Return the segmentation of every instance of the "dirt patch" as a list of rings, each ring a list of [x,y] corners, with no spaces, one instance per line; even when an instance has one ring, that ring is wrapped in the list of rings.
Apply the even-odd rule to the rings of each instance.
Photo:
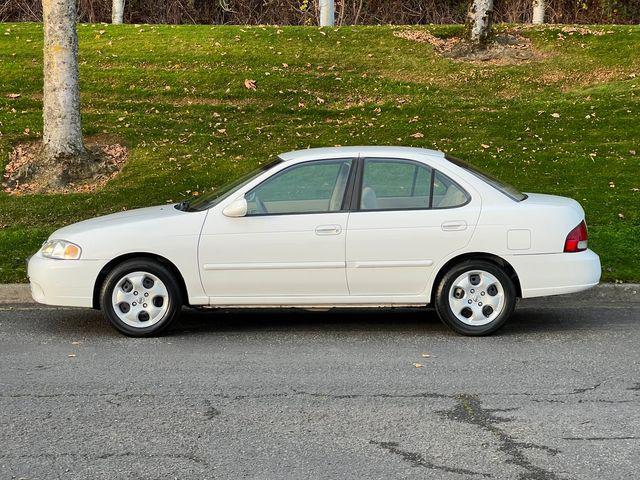
[[[547,86],[553,86],[561,89],[565,93],[569,92],[597,86],[612,82],[633,78],[633,74],[624,68],[613,67],[611,68],[595,68],[586,71],[572,72],[569,76],[566,71],[558,70],[545,70],[536,80]]]
[[[487,48],[483,49],[473,48],[460,37],[441,38],[423,30],[405,30],[394,32],[395,36],[412,41],[431,44],[439,55],[456,61],[500,65],[510,65],[529,62],[543,58],[543,54],[537,50],[529,39],[515,32],[497,34]]]
[[[3,191],[11,195],[84,192],[91,192],[101,187],[121,171],[128,158],[128,149],[112,138],[100,137],[85,138],[85,145],[87,152],[82,158],[66,158],[51,162],[43,159],[41,142],[22,143],[15,146],[10,154],[9,161],[5,168],[2,185]]]

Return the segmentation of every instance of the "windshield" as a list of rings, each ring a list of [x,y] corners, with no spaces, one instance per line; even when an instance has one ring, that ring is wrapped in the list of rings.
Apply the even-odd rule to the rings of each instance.
[[[527,198],[527,195],[510,185],[501,181],[489,174],[480,170],[472,165],[460,159],[445,154],[445,158],[456,165],[472,173],[505,195],[514,200],[519,202]]]
[[[235,180],[221,186],[213,189],[208,193],[202,195],[189,202],[187,211],[201,211],[213,207],[232,194],[238,189],[269,169],[281,162],[282,160],[278,159],[262,166],[250,172]]]

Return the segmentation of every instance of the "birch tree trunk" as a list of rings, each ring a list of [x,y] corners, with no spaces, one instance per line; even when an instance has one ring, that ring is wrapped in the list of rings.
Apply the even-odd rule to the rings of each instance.
[[[545,19],[546,1],[544,0],[533,0],[533,15],[532,24],[545,24]]]
[[[76,28],[76,0],[43,0],[44,38],[44,68],[43,113],[44,128],[43,133],[43,153],[45,160],[56,160],[64,158],[79,157],[85,153],[82,135],[80,107],[80,96],[78,82],[78,65],[77,60],[78,42]]]
[[[124,17],[124,12],[125,0],[112,0],[112,24],[122,24]]]
[[[493,19],[493,0],[470,0],[466,28],[466,39],[474,46],[480,48],[486,47],[492,33]]]
[[[320,26],[334,26],[334,0],[319,0]]]

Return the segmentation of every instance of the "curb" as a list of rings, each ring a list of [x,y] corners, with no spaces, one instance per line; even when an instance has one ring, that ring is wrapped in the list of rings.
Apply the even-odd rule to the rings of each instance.
[[[640,284],[618,284],[604,283],[598,285],[592,289],[574,294],[528,299],[521,300],[520,305],[525,306],[529,305],[533,306],[537,303],[544,302],[544,306],[565,306],[575,302],[595,304],[604,303],[640,303]],[[28,284],[0,284],[0,305],[5,304],[35,304],[31,296]]]
[[[29,284],[0,284],[0,304],[16,304],[35,303],[31,296]]]

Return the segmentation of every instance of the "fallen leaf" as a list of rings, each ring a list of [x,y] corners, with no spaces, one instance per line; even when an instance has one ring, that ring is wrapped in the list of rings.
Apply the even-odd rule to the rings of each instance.
[[[423,138],[424,136],[425,135],[419,132],[416,132],[416,133],[409,135],[413,138]]]
[[[245,88],[249,90],[256,90],[256,81],[251,79],[245,79],[244,84]]]
[[[485,144],[481,144],[481,146],[483,149],[487,149],[490,148],[490,145]]]
[[[10,93],[6,95],[7,98],[12,99],[16,99],[21,97],[21,94],[19,93]]]
[[[554,118],[559,118],[560,116],[560,114],[558,113],[553,113],[550,115]]]

